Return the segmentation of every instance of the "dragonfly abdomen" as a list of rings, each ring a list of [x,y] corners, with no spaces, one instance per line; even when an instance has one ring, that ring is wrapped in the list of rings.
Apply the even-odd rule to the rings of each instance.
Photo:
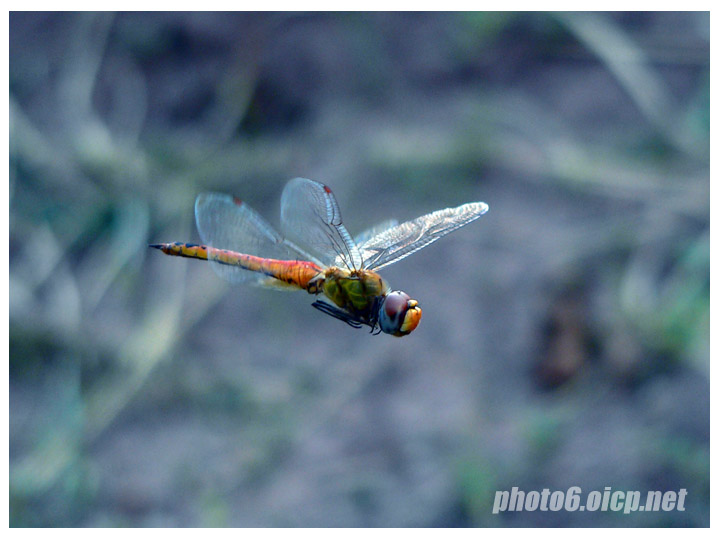
[[[204,245],[177,242],[173,243],[154,244],[149,246],[160,250],[169,255],[212,261],[221,264],[239,267],[266,275],[290,285],[303,289],[307,289],[310,281],[324,271],[317,264],[307,261],[293,261],[264,258],[235,252]]]

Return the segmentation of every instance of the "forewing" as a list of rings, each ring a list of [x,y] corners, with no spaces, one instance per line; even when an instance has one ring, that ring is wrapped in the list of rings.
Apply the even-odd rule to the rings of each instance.
[[[370,240],[381,233],[398,225],[398,220],[392,219],[383,222],[362,232],[361,234],[355,237],[355,241],[361,253],[364,245]]]
[[[480,217],[489,209],[486,203],[479,202],[465,204],[458,207],[439,210],[388,229],[376,235],[362,245],[361,255],[365,261],[365,268],[376,270],[402,259],[434,242],[440,238]]]
[[[203,243],[213,247],[266,258],[285,260],[313,260],[285,239],[253,209],[239,199],[224,194],[214,193],[203,193],[197,197],[195,205],[196,224]],[[246,270],[240,267],[217,263],[213,263],[212,267],[218,275],[233,283],[247,283],[287,289],[282,282],[253,271]]]
[[[350,269],[358,269],[362,267],[362,261],[359,250],[344,226],[338,204],[331,190],[323,184],[303,178],[295,178],[288,183],[283,192],[281,202],[281,216],[284,232],[287,238],[293,242],[302,245],[325,266],[340,264]]]

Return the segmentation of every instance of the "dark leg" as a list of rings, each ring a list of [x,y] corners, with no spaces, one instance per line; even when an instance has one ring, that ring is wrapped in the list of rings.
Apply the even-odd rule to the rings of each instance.
[[[324,313],[329,315],[346,323],[354,328],[360,328],[365,322],[357,318],[351,314],[327,303],[319,300],[313,303],[312,306]]]

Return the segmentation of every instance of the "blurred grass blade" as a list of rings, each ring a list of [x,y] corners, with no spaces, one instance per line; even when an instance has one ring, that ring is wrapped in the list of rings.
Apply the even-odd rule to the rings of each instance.
[[[146,202],[136,199],[118,204],[113,217],[114,225],[110,231],[110,237],[108,241],[96,242],[83,265],[83,270],[79,272],[83,277],[83,282],[88,284],[85,297],[87,310],[92,312],[115,280],[133,257],[138,257],[140,252],[146,250],[146,242],[149,225],[149,210]]]
[[[652,68],[645,52],[629,38],[607,15],[596,13],[574,12],[556,14],[557,18],[607,66],[637,105],[640,110],[668,141],[686,151],[694,153],[694,148],[681,137],[676,125],[677,115],[669,93],[658,75]]]

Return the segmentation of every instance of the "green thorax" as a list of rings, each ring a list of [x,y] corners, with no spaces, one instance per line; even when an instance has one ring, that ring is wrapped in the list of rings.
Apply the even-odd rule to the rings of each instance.
[[[322,292],[339,307],[357,313],[367,313],[372,309],[375,298],[386,294],[388,289],[382,278],[375,272],[368,270],[349,271],[334,267],[326,269]]]

